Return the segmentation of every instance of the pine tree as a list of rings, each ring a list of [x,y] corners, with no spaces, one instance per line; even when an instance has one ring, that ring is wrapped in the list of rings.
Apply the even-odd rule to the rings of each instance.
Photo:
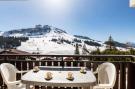
[[[89,53],[88,49],[87,49],[85,44],[84,44],[82,49],[82,53],[83,55],[87,55]]]
[[[79,54],[78,55],[80,54],[79,50],[79,46],[76,42],[75,50],[75,54]]]
[[[93,51],[91,51],[91,54],[96,55],[102,54],[101,53],[101,52],[98,46],[97,49]]]
[[[115,49],[115,42],[113,40],[112,36],[110,34],[108,41],[107,41],[104,43],[108,45],[110,50]]]
[[[135,51],[132,47],[130,50],[130,53],[131,55],[135,55]]]
[[[100,54],[100,50],[98,46],[96,52],[97,50],[97,54]]]

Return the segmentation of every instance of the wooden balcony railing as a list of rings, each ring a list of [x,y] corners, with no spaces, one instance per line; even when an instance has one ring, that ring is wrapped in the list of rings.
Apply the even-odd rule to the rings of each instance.
[[[132,55],[92,55],[88,56],[84,55],[22,55],[12,54],[8,55],[4,54],[5,55],[0,55],[0,64],[3,63],[10,63],[14,65],[20,70],[29,70],[33,68],[35,66],[69,66],[82,66],[87,67],[93,71],[95,71],[98,65],[104,62],[108,62],[108,61],[113,63],[116,67],[117,71],[117,77],[116,82],[114,88],[115,89],[135,89],[135,71],[134,56]],[[6,87],[0,75],[0,89],[6,89]],[[45,87],[37,86],[37,88],[43,89],[49,87]],[[21,77],[19,76],[17,76],[17,79]],[[29,60],[30,59],[32,60]],[[35,60],[36,59],[38,60]]]

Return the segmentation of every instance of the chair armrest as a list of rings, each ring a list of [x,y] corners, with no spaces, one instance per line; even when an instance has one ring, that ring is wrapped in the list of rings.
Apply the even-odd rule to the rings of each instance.
[[[10,82],[9,80],[9,85],[15,85],[21,83],[21,80],[19,80],[17,81]]]
[[[114,87],[109,84],[99,84],[95,86],[94,85],[94,89],[106,88],[110,88]]]
[[[25,73],[29,71],[27,70],[25,71],[17,71],[17,73]]]
[[[96,70],[97,71],[92,72],[95,74],[97,74],[99,69],[99,66],[101,65],[99,65]]]
[[[97,74],[99,72],[97,70],[93,72],[93,74]]]

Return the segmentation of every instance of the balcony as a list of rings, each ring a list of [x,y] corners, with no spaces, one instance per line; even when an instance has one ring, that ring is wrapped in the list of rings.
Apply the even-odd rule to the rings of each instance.
[[[33,69],[34,66],[53,66],[72,67],[86,67],[90,69],[91,71],[95,71],[98,65],[104,62],[108,62],[107,61],[111,62],[116,66],[117,72],[117,77],[114,89],[135,89],[135,70],[135,66],[134,61],[135,57],[132,55],[92,55],[88,56],[84,55],[39,55],[31,54],[33,55],[20,54],[22,55],[14,54],[4,54],[0,55],[0,64],[3,63],[10,63],[14,65],[20,70],[28,70]],[[65,87],[61,87],[45,86],[36,86],[36,89],[61,89],[65,88]],[[6,89],[6,86],[2,80],[1,75],[0,77],[0,89]],[[18,74],[17,76],[17,80],[18,79],[22,76]],[[76,87],[72,87],[73,89],[77,89]],[[67,86],[66,89],[70,89],[72,88],[67,88]]]

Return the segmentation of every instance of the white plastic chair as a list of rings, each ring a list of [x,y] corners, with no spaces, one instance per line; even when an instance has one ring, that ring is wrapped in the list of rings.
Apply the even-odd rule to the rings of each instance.
[[[20,80],[16,81],[16,73],[23,73],[27,71],[20,71],[13,65],[8,63],[4,63],[0,65],[0,70],[3,80],[7,86],[8,89],[24,89],[27,87],[23,84],[22,84]]]
[[[107,63],[104,63],[98,66],[98,67],[96,71],[95,73],[94,71],[95,75],[97,72],[98,75],[98,84],[92,88],[95,89],[113,89],[114,85],[115,85],[116,77],[116,69],[114,64],[106,62]]]

